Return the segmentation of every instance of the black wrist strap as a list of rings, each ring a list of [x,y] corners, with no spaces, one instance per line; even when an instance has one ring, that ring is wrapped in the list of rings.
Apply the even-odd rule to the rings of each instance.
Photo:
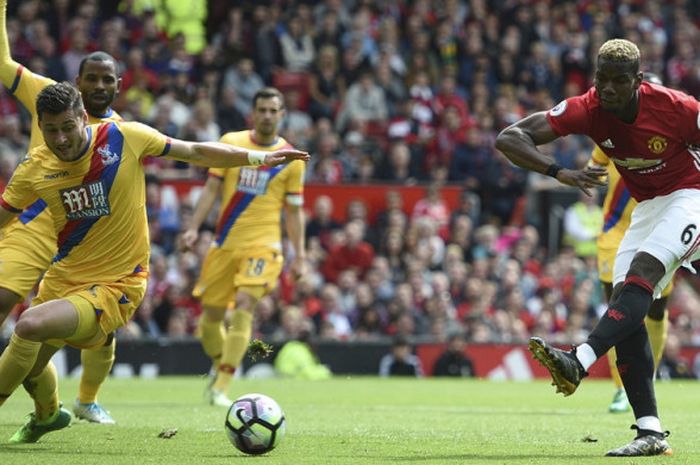
[[[545,172],[546,175],[551,177],[556,178],[558,173],[563,169],[559,164],[553,163],[548,166]]]

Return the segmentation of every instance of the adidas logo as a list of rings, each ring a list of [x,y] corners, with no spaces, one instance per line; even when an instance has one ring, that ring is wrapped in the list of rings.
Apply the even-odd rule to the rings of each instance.
[[[611,148],[609,149],[615,148],[615,146],[609,138],[608,138],[600,144],[600,146],[606,148]]]
[[[490,371],[487,375],[488,379],[493,380],[514,380],[525,381],[533,379],[534,375],[525,352],[518,348],[515,348],[504,355],[501,364]]]

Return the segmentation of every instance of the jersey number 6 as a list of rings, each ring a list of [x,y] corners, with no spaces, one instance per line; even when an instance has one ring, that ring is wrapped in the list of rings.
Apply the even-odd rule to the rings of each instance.
[[[681,236],[681,240],[684,245],[688,245],[693,239],[693,237],[694,233],[697,228],[695,224],[690,224],[684,229]]]

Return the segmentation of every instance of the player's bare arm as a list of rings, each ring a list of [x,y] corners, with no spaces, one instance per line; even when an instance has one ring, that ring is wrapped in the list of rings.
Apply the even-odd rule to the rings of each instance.
[[[201,166],[217,168],[227,168],[252,165],[257,166],[277,166],[295,160],[308,161],[310,157],[307,152],[289,149],[267,152],[258,152],[227,144],[216,142],[191,142],[173,139],[168,153],[165,157]]]
[[[187,250],[192,248],[197,240],[199,229],[204,221],[207,217],[220,193],[223,182],[222,179],[215,176],[209,176],[202,190],[194,210],[191,221],[187,228],[183,233],[181,239],[183,248]]]
[[[537,146],[549,143],[555,140],[559,137],[552,129],[546,117],[546,112],[537,112],[501,131],[496,140],[496,148],[502,152],[511,162],[525,169],[549,175],[556,178],[560,183],[580,188],[585,194],[590,195],[590,188],[597,186],[604,186],[605,182],[600,178],[605,175],[605,168],[587,166],[580,170],[567,169],[556,166],[554,159],[538,150]]]
[[[17,70],[20,65],[12,59],[10,52],[10,48],[6,25],[6,20],[7,0],[0,0],[0,81],[6,88],[11,88],[17,74]]]

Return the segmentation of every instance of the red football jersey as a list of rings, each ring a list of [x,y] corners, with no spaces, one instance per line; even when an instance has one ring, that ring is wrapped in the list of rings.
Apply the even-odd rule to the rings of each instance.
[[[614,162],[631,194],[638,202],[667,194],[680,189],[691,188],[700,189],[700,152],[693,146],[700,143],[700,104],[696,99],[681,92],[645,82],[639,87],[639,110],[636,120],[629,125],[600,107],[596,89],[592,88],[586,93],[561,102],[546,114],[553,131],[562,137],[571,134],[583,134],[589,136]]]

